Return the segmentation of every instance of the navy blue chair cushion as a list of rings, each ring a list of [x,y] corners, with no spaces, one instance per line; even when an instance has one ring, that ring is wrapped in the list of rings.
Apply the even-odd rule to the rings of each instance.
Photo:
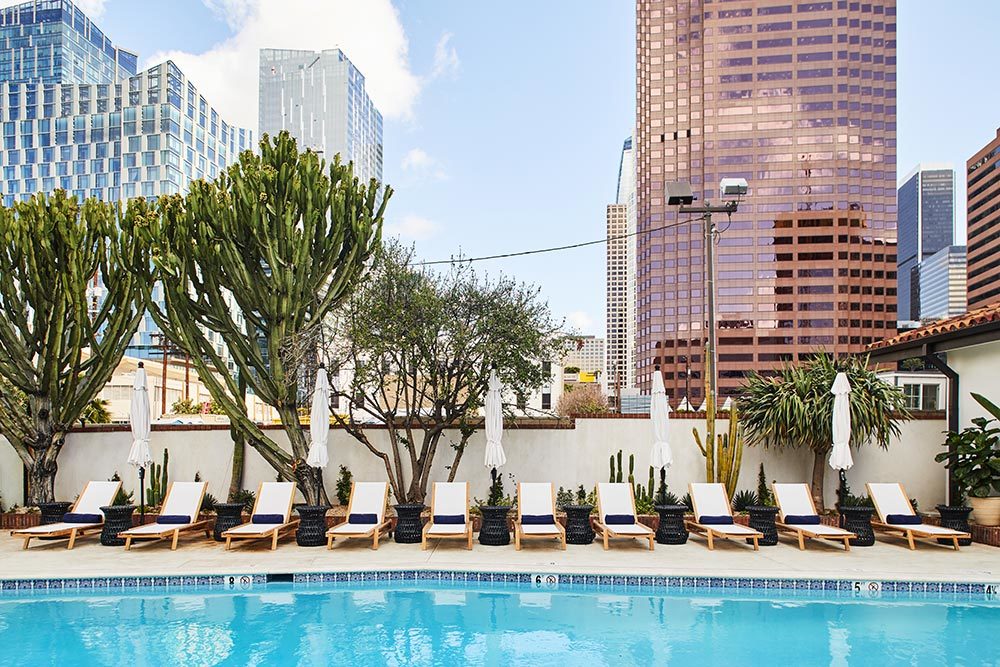
[[[251,523],[256,524],[281,524],[285,523],[284,515],[274,514],[254,514],[251,519]]]
[[[785,524],[806,525],[818,525],[821,523],[819,515],[785,515]]]
[[[732,525],[734,522],[733,517],[728,515],[703,515],[699,517],[699,523],[706,525]]]
[[[611,514],[605,516],[605,525],[634,525],[636,522],[634,515],[609,515]]]
[[[103,514],[75,513],[65,513],[62,518],[62,522],[86,524],[92,523],[99,523],[103,522]]]
[[[178,524],[182,525],[191,523],[191,517],[187,515],[160,515],[157,519],[157,524]]]
[[[550,525],[555,523],[554,515],[521,515],[521,523],[524,525]]]
[[[922,523],[922,521],[919,516],[906,514],[888,514],[886,518],[887,523],[897,525],[918,525]]]
[[[377,523],[377,515],[373,513],[351,513],[348,518],[348,523],[353,524],[373,524]]]
[[[434,515],[433,519],[433,523],[439,524],[458,525],[462,525],[466,523],[466,519],[464,515]]]

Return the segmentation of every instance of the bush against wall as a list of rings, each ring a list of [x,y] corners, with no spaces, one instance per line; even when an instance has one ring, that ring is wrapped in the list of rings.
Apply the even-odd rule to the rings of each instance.
[[[556,414],[562,417],[574,415],[588,415],[603,414],[609,411],[607,398],[599,385],[595,384],[580,384],[570,387],[560,397],[556,406]]]

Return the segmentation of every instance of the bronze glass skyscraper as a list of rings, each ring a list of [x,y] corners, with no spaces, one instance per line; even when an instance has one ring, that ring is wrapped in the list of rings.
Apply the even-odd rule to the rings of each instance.
[[[688,181],[703,200],[718,199],[718,184],[722,177],[745,177],[750,193],[732,220],[718,219],[717,274],[719,333],[718,365],[720,395],[738,394],[747,370],[768,370],[817,351],[854,352],[895,331],[896,231],[896,0],[804,2],[773,0],[637,0],[637,121],[635,144],[637,159],[637,381],[648,390],[651,373],[659,367],[672,397],[687,395],[697,406],[703,396],[702,363],[705,329],[702,223],[686,220],[664,201],[664,182]]]

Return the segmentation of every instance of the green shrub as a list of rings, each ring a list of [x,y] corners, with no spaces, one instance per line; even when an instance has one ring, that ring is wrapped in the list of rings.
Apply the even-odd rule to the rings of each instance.
[[[556,501],[557,507],[562,507],[574,504],[574,494],[572,490],[567,490],[560,486],[556,494]]]
[[[256,496],[254,492],[249,490],[243,489],[231,495],[228,502],[235,503],[242,503],[244,506],[244,511],[251,514],[256,500]]]
[[[339,465],[339,475],[336,484],[336,494],[339,504],[343,506],[348,505],[350,497],[353,476],[349,469],[344,465]]]
[[[748,489],[737,491],[732,500],[733,510],[737,512],[746,512],[748,507],[759,504],[757,494],[753,491]]]

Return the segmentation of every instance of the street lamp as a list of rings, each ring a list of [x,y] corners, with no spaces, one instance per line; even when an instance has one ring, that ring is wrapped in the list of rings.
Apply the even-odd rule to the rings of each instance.
[[[714,241],[717,230],[712,220],[712,213],[723,213],[730,217],[737,211],[740,200],[748,191],[747,180],[740,178],[723,178],[720,183],[720,198],[735,197],[719,205],[713,205],[707,200],[699,205],[694,205],[695,198],[690,184],[685,182],[669,182],[665,184],[665,194],[668,206],[678,206],[679,213],[700,214],[704,224],[705,274],[705,292],[707,296],[707,313],[708,317],[704,359],[706,394],[706,419],[707,423],[706,446],[715,446],[715,424],[717,389],[717,336],[714,247]]]

